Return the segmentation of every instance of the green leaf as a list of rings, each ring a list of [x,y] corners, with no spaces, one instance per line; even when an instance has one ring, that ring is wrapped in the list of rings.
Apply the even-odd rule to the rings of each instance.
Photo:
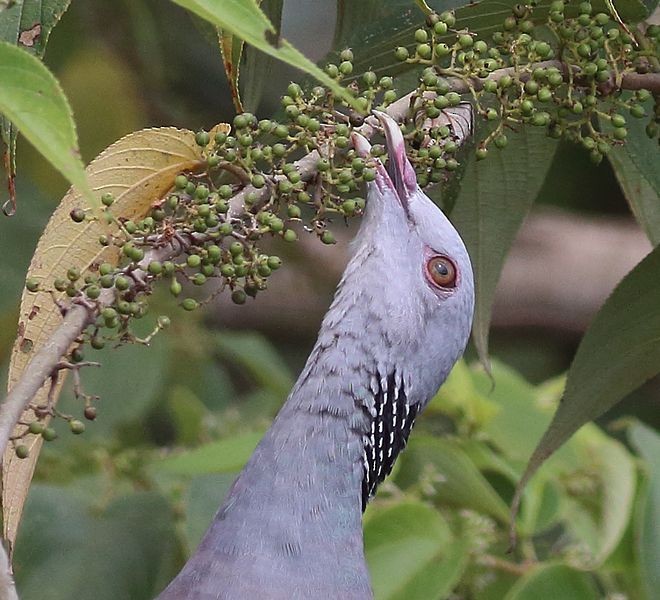
[[[624,397],[660,371],[660,285],[657,280],[660,269],[660,246],[656,248],[634,268],[621,282],[606,301],[582,339],[568,374],[564,396],[548,428],[531,456],[524,474],[518,485],[513,508],[515,513],[517,502],[526,483],[544,461],[584,424],[600,416]]]
[[[537,441],[550,420],[550,416],[542,411],[537,403],[535,389],[514,370],[497,361],[493,361],[491,379],[482,371],[478,371],[473,375],[478,390],[496,404],[499,409],[495,414],[484,426],[482,430],[489,440],[493,444],[510,460],[524,461],[531,454]]]
[[[233,332],[226,330],[214,336],[216,350],[224,358],[234,362],[244,369],[257,384],[268,390],[285,398],[288,394],[293,384],[293,378],[290,370],[277,352],[263,335],[253,332]]]
[[[43,57],[50,33],[70,4],[70,0],[21,0],[17,2],[11,2],[0,8],[0,41],[5,41],[13,45],[21,47],[39,58]],[[16,131],[11,122],[7,118],[0,116],[0,136],[7,149],[5,163],[8,168],[8,175],[11,183],[16,173],[15,159],[16,143]],[[15,198],[10,198],[11,202],[15,203]]]
[[[561,564],[543,565],[528,572],[520,578],[505,597],[504,600],[556,600],[563,599],[596,600],[598,597],[590,576],[586,573],[571,568]]]
[[[247,46],[244,50],[239,82],[243,104],[246,111],[256,112],[269,79],[268,75],[273,65],[273,57],[258,51],[251,46]],[[280,30],[284,0],[262,0],[260,6],[278,32]]]
[[[630,116],[627,123],[628,135],[626,139],[625,147],[628,155],[639,171],[656,193],[656,197],[660,197],[660,167],[659,154],[657,140],[649,138],[646,134],[645,127],[649,119],[637,119]],[[645,103],[646,114],[654,114],[654,108],[653,99]]]
[[[9,43],[26,49],[38,57],[42,58],[51,32],[69,6],[71,0],[20,0],[15,2],[11,2],[0,8],[0,39]]]
[[[617,179],[625,197],[637,221],[644,230],[651,243],[656,247],[660,242],[660,202],[658,198],[658,194],[649,181],[639,170],[629,155],[627,147],[623,146],[612,151],[608,157]]]
[[[632,457],[622,444],[606,435],[593,425],[582,430],[575,436],[573,445],[579,455],[579,466],[563,474],[568,478],[585,470],[594,474],[598,479],[598,495],[588,494],[580,503],[580,507],[574,506],[567,511],[565,518],[569,529],[592,556],[583,555],[581,567],[595,569],[605,562],[616,548],[623,536],[628,526],[633,509],[636,485],[636,468]]]
[[[194,449],[173,454],[151,465],[156,471],[162,471],[172,474],[188,475],[188,476],[218,473],[231,473],[239,471],[245,464],[263,436],[263,432],[244,434],[207,444]]]
[[[660,586],[660,571],[658,567],[660,563],[660,532],[658,528],[660,521],[660,434],[645,425],[639,423],[632,426],[629,431],[629,439],[643,459],[649,483],[641,489],[645,494],[637,520],[636,527],[637,532],[636,541],[636,547],[640,572],[640,579],[648,599],[654,598]]]
[[[87,350],[89,360],[97,361],[103,366],[86,368],[81,372],[83,387],[101,398],[98,403],[99,418],[88,426],[88,434],[111,435],[119,427],[143,417],[163,387],[163,379],[170,354],[165,336],[154,340],[150,347],[138,345],[127,345],[118,349],[108,347],[100,351]],[[71,414],[81,414],[80,401],[76,399],[71,389],[72,381],[67,381],[65,391],[62,395],[60,409]],[[65,427],[66,423],[60,425]]]
[[[203,422],[204,418],[208,413],[205,406],[195,394],[186,387],[177,386],[169,393],[168,404],[168,408],[171,415],[176,432],[176,442],[182,445],[191,445],[198,442],[203,430]]]
[[[353,107],[358,108],[354,98],[350,92],[341,86],[295,48],[285,39],[281,37],[264,13],[260,9],[255,0],[226,0],[220,3],[213,0],[172,0],[177,4],[187,9],[220,28],[234,34],[261,51],[310,74]]]
[[[26,520],[18,540],[15,557],[17,584],[21,598],[38,598],[42,600],[58,600],[64,598],[75,598],[79,600],[108,600],[129,597],[133,600],[148,600],[161,590],[174,574],[177,543],[172,510],[168,504],[159,494],[139,492],[116,500],[103,510],[94,509],[89,501],[70,489],[36,484],[31,491],[26,510]],[[88,486],[91,482],[85,479],[84,484]]]
[[[93,204],[97,202],[87,180],[83,164],[80,158],[75,127],[68,102],[57,80],[39,60],[25,51],[5,42],[0,42],[0,113],[4,114],[45,158],[59,171]]]
[[[369,566],[376,600],[432,600],[445,598],[459,581],[468,561],[468,550],[465,542],[454,538],[447,523],[437,511],[422,503],[405,502],[390,508],[372,511],[367,518],[364,533],[366,558]]]
[[[184,497],[185,517],[185,534],[189,552],[193,551],[198,545],[229,490],[236,477],[236,473],[222,473],[220,474],[203,475],[195,477],[191,480]]]
[[[519,133],[510,135],[510,144],[505,151],[494,150],[486,161],[474,161],[468,166],[458,199],[452,213],[451,218],[464,240],[470,254],[475,277],[476,302],[473,329],[473,339],[482,364],[488,365],[488,336],[494,294],[503,264],[518,230],[541,187],[552,162],[558,144],[546,136],[545,132],[537,128],[525,128]]]
[[[433,487],[435,500],[442,504],[467,508],[491,515],[502,522],[508,521],[508,510],[506,505],[457,443],[448,439],[440,439],[423,435],[412,436],[408,447],[398,460],[401,464],[395,477],[396,484],[404,489],[417,484],[423,480]]]
[[[462,425],[466,425],[469,430],[482,428],[498,411],[498,406],[492,399],[487,397],[476,388],[471,371],[464,360],[459,360],[450,373],[447,379],[429,405],[426,410],[430,412],[444,412],[454,417]]]

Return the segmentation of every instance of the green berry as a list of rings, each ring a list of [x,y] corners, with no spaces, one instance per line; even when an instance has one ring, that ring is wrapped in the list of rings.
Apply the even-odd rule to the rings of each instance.
[[[427,44],[419,44],[416,48],[417,55],[423,59],[427,59],[431,57],[432,53],[431,45]]]
[[[288,217],[293,218],[300,218],[301,214],[301,211],[299,207],[295,205],[289,205],[287,208],[287,213]]]
[[[454,12],[446,11],[442,13],[441,13],[439,17],[440,21],[445,23],[448,27],[453,27],[456,23],[456,19],[453,13]]]
[[[335,244],[336,240],[334,236],[330,231],[327,230],[322,233],[321,238],[322,243],[327,244]]]
[[[30,292],[37,292],[39,289],[39,280],[33,277],[29,277],[26,281],[25,288]]]
[[[345,49],[340,52],[340,60],[345,61],[353,61],[354,57],[353,52],[348,48]]]
[[[294,242],[296,241],[298,236],[297,235],[295,231],[291,229],[288,229],[283,233],[283,237],[284,241],[289,242]]]
[[[525,92],[531,95],[535,95],[538,91],[539,90],[539,86],[537,82],[533,80],[528,80],[525,84],[524,86]]]
[[[73,267],[68,269],[67,273],[67,277],[69,281],[73,282],[77,281],[80,277],[81,275],[79,269]]]
[[[631,115],[632,116],[636,118],[642,118],[646,116],[646,114],[643,106],[639,104],[633,104],[630,108],[629,110]]]
[[[627,137],[628,133],[626,128],[624,127],[618,127],[614,129],[613,134],[614,138],[618,140],[623,140]]]
[[[29,450],[27,446],[22,444],[15,446],[15,452],[16,456],[20,459],[24,459],[28,458],[29,454]]]
[[[396,59],[400,61],[404,61],[408,59],[409,57],[409,53],[406,47],[397,47],[395,51],[395,55]]]
[[[488,150],[484,147],[476,149],[476,156],[477,160],[482,160],[486,158],[488,154]]]
[[[101,197],[101,201],[104,206],[108,207],[112,205],[114,201],[114,197],[113,194],[109,193],[104,193]]]
[[[148,266],[148,272],[152,274],[153,275],[159,275],[162,273],[163,269],[162,263],[158,261],[151,261]]]
[[[436,55],[439,57],[443,57],[448,55],[451,51],[450,47],[445,43],[440,43],[435,46]]]
[[[339,66],[339,70],[342,75],[349,75],[351,74],[353,70],[353,66],[352,62],[348,61],[342,61]]]
[[[43,430],[44,431],[40,434],[44,440],[48,442],[55,440],[57,438],[57,434],[55,430],[52,428],[48,427]]]
[[[472,46],[474,42],[474,41],[471,35],[465,34],[463,34],[458,37],[458,41],[459,45],[463,48],[468,48]]]
[[[92,285],[87,288],[86,293],[86,294],[88,298],[93,300],[98,299],[101,293],[101,288],[95,285]]]
[[[205,284],[207,280],[207,278],[204,274],[200,272],[201,273],[196,273],[192,278],[191,280],[194,285],[200,286]]]
[[[90,344],[93,349],[100,350],[104,348],[105,346],[105,340],[102,338],[96,336],[91,339],[91,340]]]
[[[192,311],[198,308],[199,304],[198,303],[195,299],[191,298],[187,298],[182,301],[181,305],[184,310],[188,311]]]
[[[123,291],[127,290],[130,286],[130,281],[127,277],[120,275],[115,278],[114,283],[115,286],[117,290]]]
[[[270,256],[267,261],[267,265],[271,270],[275,270],[279,269],[282,263],[281,259],[277,256]]]
[[[187,177],[184,175],[178,175],[175,179],[175,187],[178,189],[185,189],[189,182]]]
[[[504,148],[507,145],[508,141],[507,136],[503,134],[499,134],[494,140],[494,143],[497,148],[500,149]]]
[[[200,266],[201,262],[201,258],[199,255],[193,254],[188,256],[186,261],[188,266],[192,268],[197,268]]]
[[[414,36],[415,40],[418,44],[427,42],[428,38],[428,34],[426,30],[420,28],[415,31]]]
[[[203,147],[206,146],[210,142],[210,138],[209,134],[205,131],[200,131],[196,133],[195,138],[196,144]]]
[[[29,426],[28,429],[29,433],[36,435],[40,434],[44,431],[45,427],[46,426],[42,423],[38,421],[32,421]]]
[[[434,24],[433,28],[436,35],[444,35],[447,33],[448,29],[447,25],[444,21],[439,21]]]
[[[234,303],[240,305],[245,304],[247,297],[245,291],[241,290],[234,290],[231,295],[231,298]]]
[[[173,279],[170,285],[170,293],[175,297],[179,296],[182,290],[182,285],[175,279]]]

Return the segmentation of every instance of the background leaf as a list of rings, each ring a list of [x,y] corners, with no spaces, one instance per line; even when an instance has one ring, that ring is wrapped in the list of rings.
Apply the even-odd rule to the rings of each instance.
[[[583,425],[601,415],[629,393],[660,371],[660,282],[657,277],[660,270],[660,246],[656,248],[625,277],[602,307],[582,339],[568,374],[564,396],[549,426],[531,457],[517,489],[518,496],[525,484],[543,462]]]
[[[462,541],[455,539],[447,523],[437,511],[427,505],[420,503],[406,502],[393,507],[375,512],[369,516],[364,529],[365,553],[371,575],[375,600],[438,600],[447,596],[457,582],[465,568],[468,555],[467,547]]]
[[[4,42],[0,42],[0,80],[4,83],[0,87],[0,112],[11,121],[33,146],[84,195],[89,203],[98,204],[90,188],[79,153],[76,130],[69,104],[58,82],[50,72],[38,59],[21,49]]]
[[[646,486],[642,488],[644,496],[636,525],[637,533],[636,543],[638,554],[641,584],[644,589],[649,600],[654,598],[660,586],[660,571],[657,567],[660,563],[660,534],[658,528],[660,521],[660,435],[645,425],[639,423],[633,425],[628,432],[630,441],[644,459],[648,481]]]
[[[451,215],[451,219],[461,234],[470,254],[475,277],[475,289],[476,301],[472,336],[482,364],[488,364],[488,337],[493,299],[496,287],[504,261],[519,228],[541,187],[552,162],[558,144],[546,135],[545,131],[531,127],[510,136],[510,145],[504,152],[492,151],[486,161],[473,161],[467,168],[458,199]]]
[[[503,522],[509,517],[506,505],[457,443],[447,439],[441,439],[417,434],[410,442],[406,450],[399,459],[400,465],[395,476],[395,483],[404,489],[415,484],[422,479],[433,489],[433,496],[436,501],[444,505],[469,507],[477,511],[490,515]]]
[[[204,445],[197,448],[168,456],[153,465],[156,470],[188,476],[221,473],[231,473],[239,471],[245,464],[263,436],[263,432],[255,432],[232,437]]]
[[[70,4],[70,0],[23,0],[0,8],[0,40],[21,47],[39,58],[43,57],[50,33]],[[8,174],[10,180],[14,177],[16,170],[15,162],[16,140],[16,131],[11,122],[7,118],[0,116],[0,136],[5,144],[7,154],[5,164],[9,167]]]
[[[310,74],[333,91],[337,96],[342,98],[349,104],[357,108],[355,100],[352,95],[291,45],[288,41],[281,37],[266,16],[259,8],[255,0],[226,0],[222,4],[209,0],[172,0],[177,4],[187,9],[220,28],[231,32],[256,48],[282,61]]]
[[[80,600],[106,600],[121,598],[136,600],[151,600],[173,574],[176,540],[172,509],[161,495],[143,492],[114,500],[107,506],[92,513],[85,497],[77,494],[75,489],[36,484],[30,495],[27,510],[29,517],[21,534],[15,560],[17,584],[23,599],[59,600],[63,598],[76,598]],[[72,559],[79,567],[74,574],[66,566]],[[93,481],[81,480],[78,485],[94,489]],[[22,568],[27,562],[30,566],[29,572]]]
[[[576,570],[564,565],[548,565],[536,568],[519,579],[506,596],[504,600],[554,600],[563,599],[596,600],[598,596],[588,574]]]
[[[630,206],[632,212],[640,225],[644,230],[649,239],[654,246],[660,245],[660,203],[658,193],[649,181],[636,166],[629,154],[627,146],[623,146],[612,151],[608,157],[620,186]]]

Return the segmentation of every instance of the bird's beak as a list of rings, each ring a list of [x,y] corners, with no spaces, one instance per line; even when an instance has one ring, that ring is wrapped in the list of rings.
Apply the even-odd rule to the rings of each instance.
[[[382,126],[385,135],[387,152],[389,159],[386,169],[381,162],[377,161],[376,185],[383,191],[388,188],[395,193],[404,209],[408,214],[408,201],[417,188],[416,174],[406,155],[405,143],[400,128],[394,119],[385,113],[378,111],[373,112]],[[354,132],[353,137],[354,147],[359,155],[368,157],[372,145],[361,135]]]

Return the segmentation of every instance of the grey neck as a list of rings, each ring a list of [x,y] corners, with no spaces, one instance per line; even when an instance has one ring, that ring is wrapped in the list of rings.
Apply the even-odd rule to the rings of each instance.
[[[352,376],[332,368],[336,352],[352,341],[335,339],[330,348],[319,339],[306,367],[288,399],[246,466],[237,479],[195,554],[161,597],[196,600],[204,598],[240,600],[250,598],[307,600],[311,598],[342,598],[348,600],[370,600],[372,595],[363,549],[361,514],[364,472],[364,440],[369,427],[367,414],[351,394]],[[211,572],[217,575],[216,581],[222,581],[222,590],[207,590],[208,596],[201,595]]]

